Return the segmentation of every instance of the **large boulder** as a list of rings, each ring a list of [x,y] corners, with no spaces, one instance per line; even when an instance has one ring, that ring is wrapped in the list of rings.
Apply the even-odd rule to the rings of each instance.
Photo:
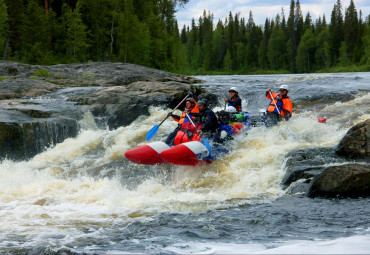
[[[84,110],[92,112],[94,116],[101,118],[105,118],[109,128],[113,129],[123,125],[128,125],[139,116],[149,114],[148,110],[150,106],[158,106],[162,105],[173,109],[190,91],[195,95],[208,100],[211,104],[216,102],[216,96],[207,92],[202,88],[189,84],[170,81],[164,82],[151,82],[139,81],[126,86],[116,86],[103,89],[94,93],[71,97],[69,100],[74,102],[83,107]],[[184,104],[178,108],[183,110]]]
[[[285,170],[285,174],[281,183],[284,188],[286,188],[292,183],[302,179],[309,180],[313,177],[319,174],[323,171],[325,165],[330,164],[335,164],[342,163],[346,161],[346,159],[337,155],[336,154],[334,149],[329,147],[323,148],[302,148],[291,151],[286,156]]]
[[[116,128],[123,125],[128,125],[140,115],[147,114],[150,106],[162,106],[172,108],[179,103],[189,91],[208,99],[211,103],[216,101],[216,96],[205,92],[205,90],[191,84],[202,81],[193,78],[162,71],[132,64],[122,63],[101,62],[77,64],[65,64],[49,66],[30,65],[0,60],[0,160],[7,157],[11,159],[23,159],[31,157],[53,144],[61,142],[66,138],[76,136],[79,130],[79,121],[85,112],[91,112],[103,125],[108,124],[110,128]]]
[[[341,165],[326,167],[322,173],[316,176],[313,180],[308,192],[308,197],[318,197],[316,196],[325,197],[363,197],[370,196],[370,164],[362,163],[364,164],[358,164],[349,163]]]
[[[74,118],[63,116],[52,117],[52,113],[50,111],[46,111],[24,108],[23,112],[11,110],[0,110],[0,159],[6,158],[14,160],[21,160],[30,158],[43,151],[47,148],[62,141],[67,138],[76,136],[79,130],[79,126],[78,121]]]
[[[370,158],[370,119],[367,120],[356,125],[351,128],[342,139],[337,147],[336,151],[338,155],[344,156],[350,158]]]

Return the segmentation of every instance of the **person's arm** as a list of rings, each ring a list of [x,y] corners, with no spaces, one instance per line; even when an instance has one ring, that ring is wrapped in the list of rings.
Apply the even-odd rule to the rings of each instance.
[[[275,98],[279,95],[277,93],[271,92],[271,89],[268,89],[266,92],[266,97],[271,100],[274,98]],[[273,98],[271,98],[270,91],[271,93]]]

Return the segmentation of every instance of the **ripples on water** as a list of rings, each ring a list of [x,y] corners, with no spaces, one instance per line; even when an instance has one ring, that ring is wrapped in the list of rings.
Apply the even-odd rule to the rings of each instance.
[[[283,82],[291,87],[290,97],[294,100],[296,113],[290,121],[269,129],[261,127],[250,130],[247,136],[240,136],[234,142],[234,149],[225,159],[219,160],[210,165],[195,167],[157,166],[143,166],[130,163],[123,156],[125,151],[145,142],[145,134],[165,117],[169,109],[151,108],[149,117],[141,116],[129,126],[110,131],[98,129],[89,113],[80,124],[84,128],[76,138],[70,138],[25,162],[2,161],[0,168],[0,253],[27,252],[31,253],[50,252],[118,253],[123,252],[154,253],[240,253],[265,252],[272,248],[282,246],[282,242],[296,243],[300,240],[324,240],[365,234],[370,230],[369,199],[328,200],[303,198],[298,195],[286,196],[279,186],[284,173],[283,164],[285,154],[295,148],[336,145],[350,126],[370,117],[370,73],[352,74],[245,76],[206,76],[198,77],[207,81],[205,85],[220,93],[220,106],[214,110],[222,109],[221,100],[229,86],[239,86],[246,111],[257,112],[268,104],[264,91],[269,87],[276,89]],[[175,122],[165,121],[154,139],[163,140],[169,131],[175,128]],[[316,120],[320,115],[328,118],[327,124],[320,124]]]

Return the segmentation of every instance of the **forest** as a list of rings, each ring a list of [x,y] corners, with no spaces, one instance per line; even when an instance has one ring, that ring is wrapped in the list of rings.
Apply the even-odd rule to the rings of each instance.
[[[102,61],[127,62],[173,72],[190,74],[209,73],[266,73],[273,72],[302,73],[326,71],[370,71],[370,15],[365,16],[355,8],[355,3],[351,0],[349,6],[343,7],[340,0],[335,1],[330,17],[321,16],[313,21],[309,12],[303,15],[299,0],[291,0],[289,14],[283,9],[273,18],[266,18],[264,25],[255,24],[252,11],[247,19],[238,13],[232,13],[224,20],[215,21],[212,13],[205,10],[202,16],[197,19],[193,18],[190,26],[183,26],[180,30],[175,15],[178,9],[187,4],[188,0],[4,0],[0,0],[0,45],[2,45],[2,59],[24,63],[49,65],[51,64]]]

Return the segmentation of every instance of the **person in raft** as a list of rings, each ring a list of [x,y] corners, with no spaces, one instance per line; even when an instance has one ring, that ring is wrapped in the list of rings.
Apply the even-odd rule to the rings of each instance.
[[[266,123],[265,121],[266,126],[270,126],[275,125],[280,121],[286,121],[290,119],[292,115],[293,107],[292,103],[288,95],[289,89],[288,85],[281,85],[279,88],[279,94],[273,92],[272,93],[270,87],[266,92],[266,97],[270,100],[271,100],[269,105],[266,111]]]
[[[199,108],[194,98],[187,98],[186,100],[186,104],[185,106],[186,108],[182,115],[180,116],[172,114],[170,115],[174,120],[178,122],[178,125],[173,132],[170,133],[165,142],[166,144],[171,145],[173,144],[175,138],[178,131],[182,130],[182,129],[195,131],[195,129],[192,125],[186,114],[187,113],[191,118],[193,121],[199,114]],[[193,96],[192,93],[191,96]]]
[[[206,100],[203,99],[198,101],[199,112],[199,116],[197,120],[197,121],[201,123],[201,127],[195,132],[197,133],[204,137],[208,138],[212,138],[214,142],[218,142],[218,143],[222,142],[220,137],[221,133],[221,128],[217,118],[215,114],[212,110],[208,108]]]
[[[232,87],[229,89],[230,99],[226,98],[224,98],[224,101],[229,104],[227,105],[230,106],[235,107],[235,108],[237,112],[241,112],[242,110],[242,103],[240,98],[238,94],[238,89],[236,87]]]

